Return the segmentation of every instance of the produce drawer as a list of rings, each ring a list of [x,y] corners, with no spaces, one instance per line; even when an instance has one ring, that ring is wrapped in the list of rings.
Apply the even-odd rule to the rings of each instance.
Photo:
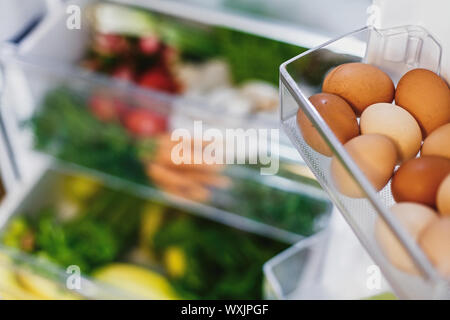
[[[401,76],[409,70],[416,68],[425,68],[439,74],[442,53],[439,43],[425,30],[420,27],[408,26],[384,30],[379,30],[368,27],[355,31],[310,50],[287,61],[280,67],[282,112],[282,124],[290,139],[352,228],[373,259],[381,269],[397,295],[402,298],[420,299],[449,298],[448,281],[440,275],[416,242],[405,229],[401,222],[395,217],[389,209],[395,202],[391,192],[391,181],[378,193],[334,134],[330,128],[308,99],[310,95],[321,92],[320,86],[311,86],[306,79],[297,76],[295,72],[296,66],[317,55],[327,55],[334,51],[344,60],[336,65],[346,62],[362,62],[374,65],[387,73],[396,85]],[[297,113],[300,108],[305,113],[331,150],[331,156],[341,163],[350,175],[353,182],[363,196],[359,198],[344,195],[338,190],[330,168],[332,159],[312,149],[305,140],[298,126]],[[406,250],[405,254],[414,262],[419,274],[415,275],[402,271],[393,265],[383,252],[375,233],[375,225],[378,219],[384,220],[398,240]],[[327,70],[324,70],[320,77],[324,78]]]
[[[171,97],[180,108],[195,107],[201,112],[218,113],[235,118],[234,127],[246,126],[250,128],[255,122],[264,127],[278,128],[277,116],[278,98],[277,88],[278,80],[277,67],[284,59],[305,49],[297,46],[228,28],[198,22],[194,20],[181,18],[143,9],[118,5],[105,1],[72,1],[82,7],[82,26],[80,30],[69,30],[66,26],[67,15],[64,10],[50,14],[34,32],[21,43],[19,51],[21,55],[74,66],[82,66],[84,69],[106,74],[122,81],[129,81],[144,88],[160,91]],[[261,46],[266,48],[264,54],[258,51]]]
[[[232,228],[159,203],[149,201],[120,189],[104,185],[100,179],[63,166],[53,166],[41,176],[26,196],[16,204],[10,217],[0,228],[0,298],[89,299],[172,299],[177,298],[202,299],[263,299],[263,264],[291,244]],[[323,234],[299,243],[296,247],[317,245],[325,240]],[[300,273],[309,263],[305,256],[294,269]],[[74,279],[74,268],[79,268],[81,281]],[[317,247],[315,254],[323,253]]]
[[[69,274],[63,269],[48,261],[14,249],[4,246],[0,246],[0,300],[69,300],[92,299],[136,299],[140,296],[129,294],[111,286],[99,283],[95,283],[87,278],[80,278],[82,291],[74,288],[70,289],[67,286],[67,281]]]
[[[106,1],[97,1],[95,6],[89,1],[80,0],[71,2],[82,7],[83,24],[80,30],[69,30],[66,26],[67,15],[63,9],[48,16],[36,30],[20,45],[19,54],[30,58],[37,57],[41,60],[49,62],[49,66],[56,67],[61,64],[72,66],[78,66],[106,74],[122,80],[126,79],[149,90],[156,89],[162,91],[173,99],[172,103],[182,109],[196,110],[195,117],[221,114],[233,119],[227,126],[238,128],[279,128],[278,117],[278,67],[284,60],[305,50],[305,44],[320,43],[323,37],[303,31],[248,17],[219,12],[212,10],[203,11],[195,6],[170,2],[124,1],[137,7],[119,5]],[[315,81],[314,73],[324,66],[335,62],[336,56],[331,55],[314,59],[299,67],[297,71]],[[298,161],[298,155],[294,152],[288,139],[282,131],[280,137],[280,154]]]
[[[2,48],[2,61],[7,81],[2,91],[2,119],[6,130],[2,133],[6,139],[0,146],[7,151],[1,154],[2,171],[8,173],[7,201],[2,202],[0,222],[8,230],[8,220],[13,222],[17,214],[32,210],[41,201],[52,198],[39,192],[47,189],[40,184],[52,182],[55,168],[70,172],[83,172],[115,190],[120,190],[186,212],[192,213],[226,226],[219,228],[238,229],[243,233],[270,239],[274,243],[282,243],[280,250],[306,238],[316,241],[325,232],[332,206],[325,194],[313,180],[295,172],[305,170],[304,165],[281,160],[279,174],[272,176],[261,175],[260,168],[265,164],[217,166],[211,169],[182,168],[184,173],[167,162],[167,154],[161,153],[171,145],[167,138],[167,133],[177,128],[186,128],[196,120],[202,120],[205,127],[222,129],[239,127],[250,128],[279,128],[273,113],[266,117],[253,114],[245,116],[228,115],[217,117],[218,111],[199,100],[143,88],[77,67],[85,52],[91,33],[84,26],[81,31],[70,31],[65,28],[65,12],[58,15],[51,15],[18,47],[11,46]],[[90,292],[78,292],[81,297],[96,298],[100,288]],[[136,115],[133,121],[123,121],[122,112]],[[147,120],[143,133],[139,124],[143,117]],[[161,270],[158,265],[149,267],[158,274]],[[114,298],[116,294],[107,288],[106,292]],[[21,205],[12,211],[18,198]],[[262,263],[257,272],[262,279]],[[64,270],[58,270],[55,280]],[[11,162],[5,167],[5,158]],[[240,34],[247,39],[252,35]],[[88,276],[83,282],[91,283]],[[82,5],[88,1],[78,1]],[[18,261],[23,257],[18,253]]]
[[[293,243],[320,230],[326,224],[332,207],[324,192],[311,179],[291,173],[289,164],[280,159],[280,169],[278,175],[264,175],[262,170],[277,165],[278,160],[275,156],[271,164],[256,162],[250,165],[232,164],[226,165],[188,164],[176,165],[172,162],[171,153],[176,144],[170,140],[169,133],[176,129],[187,129],[196,120],[202,120],[204,128],[228,129],[236,120],[231,117],[219,117],[205,113],[201,116],[186,105],[182,108],[175,107],[172,97],[75,69],[65,65],[50,65],[39,59],[22,56],[13,50],[4,54],[3,61],[6,67],[7,85],[3,93],[3,114],[15,165],[25,180],[39,170],[36,152],[49,154],[59,160],[102,173],[104,178],[150,198],[158,199],[245,230],[276,236],[280,239]],[[261,154],[261,150],[248,145],[249,151]],[[271,141],[273,146],[278,148],[277,141]],[[294,165],[298,170],[302,165]]]

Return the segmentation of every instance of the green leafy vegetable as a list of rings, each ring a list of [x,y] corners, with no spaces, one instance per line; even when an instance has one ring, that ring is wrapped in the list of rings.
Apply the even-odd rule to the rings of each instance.
[[[213,28],[202,26],[196,23],[185,21],[172,19],[165,17],[161,17],[159,28],[161,35],[163,41],[177,49],[181,55],[182,59],[188,61],[204,61],[211,58],[217,57],[220,53],[220,47],[215,33]]]
[[[262,264],[287,246],[276,242],[243,233],[205,220],[181,217],[163,225],[156,235],[153,241],[156,252],[162,256],[167,249],[175,247],[182,250],[186,259],[185,274],[173,280],[174,285],[185,297],[208,299],[239,299],[262,298]]]
[[[234,80],[238,83],[248,80],[256,79],[266,81],[278,86],[279,78],[279,67],[285,61],[305,51],[307,49],[274,40],[238,31],[222,28],[217,28],[216,34],[220,48],[220,53],[225,59],[229,63]]]
[[[177,248],[181,253],[182,274],[170,279],[180,295],[187,298],[234,299],[262,299],[262,265],[277,253],[288,246],[284,244],[252,235],[206,220],[168,209],[163,215],[163,219],[148,244],[140,243],[139,246],[153,251],[158,263],[169,269],[164,257],[171,248]],[[125,193],[104,188],[100,188],[88,198],[84,198],[79,210],[70,220],[63,220],[56,204],[47,208],[37,210],[34,214],[26,215],[13,219],[0,236],[2,243],[43,257],[65,268],[70,265],[78,265],[84,274],[91,274],[96,269],[118,261],[127,261],[128,253],[138,245],[143,221],[142,213],[150,204],[138,198]]]
[[[331,203],[325,200],[321,200],[303,195],[292,193],[268,186],[252,180],[243,180],[234,184],[231,192],[234,197],[235,201],[229,204],[226,209],[252,219],[306,236],[310,235],[318,231],[318,220],[322,217],[328,214]]]
[[[50,153],[64,160],[95,169],[140,183],[148,183],[142,164],[138,161],[137,151],[127,131],[118,124],[101,122],[94,117],[87,108],[86,102],[83,97],[71,90],[63,87],[48,92],[40,108],[31,120],[31,125],[35,133],[35,142],[36,148]]]
[[[88,273],[97,267],[114,260],[117,256],[119,248],[116,238],[111,229],[101,223],[88,219],[82,219],[65,224],[62,224],[56,221],[54,214],[50,213],[48,215],[44,214],[39,219],[37,223],[35,232],[36,236],[36,250],[49,258],[53,261],[65,267],[72,265],[78,265],[83,272]]]
[[[86,200],[72,219],[68,220],[61,220],[55,206],[39,210],[36,215],[27,215],[14,219],[8,226],[1,236],[2,242],[9,246],[44,256],[50,260],[64,267],[71,265],[78,265],[83,272],[89,274],[96,268],[117,260],[122,254],[137,242],[136,235],[139,226],[142,200],[119,192],[105,189],[101,189],[90,198]]]

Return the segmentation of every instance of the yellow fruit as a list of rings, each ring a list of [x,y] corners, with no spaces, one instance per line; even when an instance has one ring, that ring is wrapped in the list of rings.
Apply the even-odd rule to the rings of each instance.
[[[168,272],[170,276],[177,278],[183,276],[186,270],[186,258],[184,253],[182,249],[177,247],[173,246],[167,249],[164,254],[164,263]]]
[[[157,273],[144,268],[129,264],[121,263],[114,263],[100,269],[94,273],[94,278],[102,282],[123,290],[124,291],[135,297],[143,299],[162,300],[170,300],[179,298],[175,293],[172,287],[165,277]]]
[[[29,272],[25,271],[21,271],[17,273],[17,277],[19,282],[27,291],[36,296],[40,299],[51,300],[74,300],[79,299],[79,296],[74,293],[72,293],[67,289],[63,287],[63,285],[45,278],[41,276],[33,274]]]
[[[64,188],[65,194],[68,198],[76,200],[82,201],[86,199],[90,196],[97,191],[100,186],[100,182],[97,181],[89,177],[80,175],[78,176],[72,176],[67,178],[64,182]]]
[[[163,207],[155,204],[148,204],[144,209],[142,215],[140,231],[140,244],[145,247],[148,247],[153,236],[157,232],[163,221],[163,217],[164,211]]]
[[[15,273],[12,271],[11,266],[7,266],[3,264],[0,264],[0,299],[15,300],[30,300],[39,299],[39,297],[35,295],[23,288],[17,280]]]

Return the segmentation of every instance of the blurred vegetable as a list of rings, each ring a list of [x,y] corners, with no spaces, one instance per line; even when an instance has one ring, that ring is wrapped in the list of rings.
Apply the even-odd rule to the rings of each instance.
[[[45,278],[39,275],[34,274],[28,271],[20,271],[15,273],[18,281],[24,290],[38,297],[38,299],[53,300],[75,300],[80,298],[62,285],[58,283]]]
[[[52,213],[44,214],[40,217],[35,230],[36,236],[36,250],[49,258],[53,261],[65,267],[72,265],[77,265],[85,273],[89,273],[96,267],[114,260],[119,252],[119,245],[113,232],[106,226],[89,219],[82,219],[73,221],[67,224],[59,224]]]
[[[310,235],[318,231],[318,219],[328,213],[331,203],[326,200],[321,200],[305,195],[301,195],[270,187],[256,181],[250,180],[242,180],[234,184],[230,191],[236,200],[225,207],[225,209],[238,212],[242,215],[258,221],[306,236]]]
[[[12,265],[6,265],[2,262],[0,265],[0,299],[14,300],[17,299],[29,300],[40,299],[41,297],[30,292],[23,288],[19,282],[14,271]]]
[[[229,179],[220,175],[221,166],[207,165],[175,165],[171,158],[172,147],[176,144],[170,138],[169,134],[158,134],[167,130],[167,118],[147,108],[136,108],[132,106],[125,106],[123,102],[114,100],[103,92],[94,94],[90,100],[90,113],[84,100],[74,92],[63,87],[49,92],[43,101],[41,109],[31,118],[31,125],[35,132],[35,143],[36,147],[65,160],[139,183],[144,184],[155,184],[164,191],[191,199],[206,202],[210,197],[210,187],[223,188],[229,186]]]
[[[91,177],[83,175],[78,175],[76,176],[71,176],[64,179],[63,187],[64,191],[64,197],[68,198],[77,202],[85,201],[94,195],[101,187],[101,182]]]
[[[138,44],[140,52],[146,55],[151,55],[156,53],[159,49],[161,45],[161,44],[158,38],[154,35],[149,35],[151,36],[145,36],[139,39],[139,44]]]
[[[129,291],[130,294],[150,298],[213,298],[254,299],[262,297],[262,267],[263,263],[288,246],[272,240],[254,236],[210,221],[142,200],[134,196],[97,185],[86,194],[84,188],[73,188],[77,193],[65,197],[81,203],[79,211],[69,220],[60,220],[61,212],[57,211],[58,203],[49,208],[37,209],[34,213],[12,219],[0,235],[0,240],[24,251],[23,238],[32,235],[30,245],[26,251],[49,260],[65,268],[70,265],[78,265],[84,275],[93,275],[101,280]],[[150,255],[141,255],[139,263],[146,265],[163,267],[169,277],[171,284],[162,276],[135,266],[119,263],[125,261],[134,261],[136,249],[146,251]],[[58,288],[25,275],[24,285],[28,288],[26,292],[36,293],[38,286],[42,284],[41,296],[50,296],[58,293]],[[68,176],[63,183],[77,182],[77,177]],[[85,183],[83,176],[79,181]],[[64,198],[57,201],[68,201]]]
[[[93,46],[93,51],[101,54],[105,52],[115,54],[117,58],[114,65],[138,61],[139,66],[137,70],[153,75],[153,68],[158,68],[161,64],[155,63],[159,58],[160,53],[167,49],[175,49],[179,54],[183,62],[203,62],[210,59],[221,57],[229,64],[233,78],[237,84],[249,80],[263,80],[278,86],[278,70],[281,63],[307,50],[297,46],[255,35],[222,27],[204,25],[191,21],[153,13],[146,11],[109,4],[94,6],[96,14],[96,31],[100,33],[94,37]],[[92,57],[88,55],[87,61],[91,61],[88,65],[99,71],[110,73],[109,66],[112,60],[106,60],[102,63],[92,63]],[[166,71],[178,67],[166,59],[162,59]],[[158,73],[159,80],[141,80],[140,84],[161,82],[163,77]],[[171,92],[166,86],[159,85],[151,88]],[[124,52],[129,52],[136,58],[130,59]],[[170,75],[164,78],[172,79]],[[190,83],[183,86],[190,87]]]
[[[167,134],[157,136],[155,140],[156,146],[156,152],[154,148],[151,155],[140,152],[142,160],[147,162],[146,169],[146,173],[157,186],[166,192],[192,200],[202,202],[209,202],[214,189],[227,189],[231,184],[231,180],[220,173],[226,167],[222,165],[211,165],[204,163],[197,164],[193,163],[188,164],[184,163],[175,163],[172,158],[172,154],[175,146],[179,145],[179,141],[172,141],[171,136]],[[186,139],[183,143],[184,152],[191,152],[190,159],[194,159],[198,154],[203,152],[203,148],[199,149],[194,148],[195,142]]]
[[[24,217],[13,219],[1,236],[3,244],[19,249],[26,252],[32,252],[46,257],[52,261],[66,267],[70,265],[78,265],[83,272],[89,272],[95,264],[110,260],[111,249],[116,248],[113,236],[105,233],[101,226],[81,224],[74,224],[62,225],[56,222],[53,211],[44,209],[41,213],[42,214],[37,221]],[[28,293],[36,295],[40,298],[63,297],[53,283],[22,271],[18,276],[21,284]],[[24,245],[25,240],[32,234],[32,242]],[[18,232],[19,229],[23,231]]]
[[[107,34],[97,33],[94,38],[92,48],[97,54],[109,56],[110,55],[125,54],[131,50],[130,45],[126,38],[120,35],[114,34]]]
[[[224,28],[217,28],[215,33],[220,49],[220,55],[223,56],[230,66],[233,78],[238,83],[248,80],[252,80],[256,79],[266,81],[278,86],[279,78],[279,66],[285,61],[307,50],[306,49],[274,40],[242,32]]]
[[[171,300],[179,298],[170,284],[164,277],[157,273],[134,265],[122,263],[115,263],[106,266],[96,271],[93,275],[95,278],[105,283],[121,289],[130,294],[130,298],[137,298],[157,300]]]
[[[153,244],[157,253],[164,257],[165,265],[173,280],[174,286],[186,297],[191,298],[214,299],[246,299],[250,297],[258,299],[262,297],[262,264],[278,252],[285,248],[285,245],[269,240],[249,235],[209,221],[182,216],[163,225],[155,236]]]
[[[138,83],[140,86],[166,92],[175,93],[178,91],[178,85],[175,80],[172,74],[168,70],[159,67],[155,67],[142,73],[139,79]]]
[[[139,245],[144,248],[149,246],[152,247],[153,238],[160,226],[162,225],[164,217],[164,208],[160,205],[151,203],[146,204],[142,210],[140,226],[139,227],[140,231],[139,238]]]
[[[128,108],[118,97],[114,97],[111,93],[105,92],[97,92],[90,97],[88,102],[88,106],[91,112],[98,120],[106,122],[110,122],[119,121],[121,114]]]
[[[29,252],[37,253],[64,267],[71,265],[78,265],[83,272],[88,274],[98,267],[115,260],[126,250],[131,246],[137,243],[136,232],[140,219],[142,200],[116,192],[100,189],[92,199],[84,200],[84,205],[80,212],[77,212],[75,217],[68,221],[59,219],[59,213],[53,208],[41,209],[36,217],[23,216],[12,220],[1,236],[3,244]]]
[[[129,81],[131,82],[135,80],[136,78],[135,72],[133,66],[124,65],[120,65],[113,70],[111,75],[115,78],[121,80]]]
[[[86,56],[80,64],[93,71],[106,73],[117,79],[134,82],[144,87],[172,93],[179,92],[179,87],[172,73],[173,66],[177,60],[177,51],[170,47],[168,43],[162,41],[156,16],[145,11],[134,8],[102,3],[90,7],[94,21],[95,30],[92,35],[92,39]],[[101,111],[106,111],[109,109],[97,108]],[[106,112],[106,116],[110,114]]]
[[[94,118],[86,107],[86,103],[82,97],[71,90],[62,87],[48,92],[43,101],[40,110],[32,117],[30,122],[35,134],[35,144],[38,149],[46,151],[64,160],[73,162],[90,168],[102,170],[103,172],[142,183],[147,183],[144,170],[136,155],[137,151],[128,132],[118,124],[101,122]]]
[[[170,46],[175,48],[179,51],[183,61],[201,62],[221,55],[218,41],[214,32],[214,28],[206,27],[196,23],[184,20],[176,19],[162,16],[158,24],[162,40],[166,42]]]
[[[37,147],[68,161],[72,162],[142,184],[153,184],[162,190],[174,195],[205,203],[215,200],[214,195],[229,194],[233,197],[233,201],[229,201],[225,204],[214,203],[222,208],[271,225],[305,235],[310,235],[316,231],[316,221],[322,213],[327,211],[330,202],[323,201],[274,188],[253,180],[231,179],[222,172],[227,166],[200,164],[175,164],[172,160],[173,147],[179,143],[171,140],[170,134],[158,134],[167,129],[167,119],[145,108],[120,107],[120,119],[109,122],[99,121],[86,109],[84,100],[75,93],[63,87],[48,93],[41,108],[31,121],[35,134]],[[110,114],[109,108],[115,109],[116,105],[125,105],[121,102],[105,103],[106,114]],[[194,143],[190,143],[191,157],[195,156]]]
[[[163,260],[166,267],[167,272],[171,277],[176,278],[180,277],[184,275],[186,271],[186,261],[187,259],[183,250],[177,247],[173,246],[165,249]]]
[[[129,133],[137,137],[142,138],[151,137],[159,133],[167,131],[167,119],[147,109],[142,108],[140,109],[135,108],[128,111],[124,116],[124,121],[123,119],[124,126],[128,129]]]
[[[9,225],[5,232],[3,232],[2,237],[2,242],[7,246],[15,248],[19,248],[24,251],[29,252],[33,250],[34,244],[25,239],[31,239],[33,236],[27,221],[23,218],[17,218],[12,221]]]
[[[104,33],[118,33],[128,35],[137,36],[150,35],[155,33],[156,29],[155,22],[153,16],[146,11],[135,8],[111,4],[112,3],[99,3],[92,6],[90,9],[95,20],[93,21],[97,30]]]

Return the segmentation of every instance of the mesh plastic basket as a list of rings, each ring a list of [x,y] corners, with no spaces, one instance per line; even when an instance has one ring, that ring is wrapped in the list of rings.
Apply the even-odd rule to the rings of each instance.
[[[395,84],[407,70],[421,67],[439,73],[441,60],[442,50],[438,42],[423,28],[415,26],[405,26],[381,30],[370,27],[362,28],[310,50],[284,63],[280,68],[281,121],[284,129],[292,142],[316,176],[324,189],[327,191],[375,262],[380,268],[399,298],[418,299],[450,298],[448,281],[439,275],[424,253],[395,217],[390,214],[389,208],[394,202],[390,188],[390,182],[379,193],[375,190],[332,132],[323,119],[308,100],[309,96],[320,91],[320,84],[325,74],[331,67],[347,62],[364,62],[377,66],[390,75]],[[329,170],[331,159],[316,152],[305,142],[297,125],[296,116],[299,107],[303,110],[332,150],[334,156],[339,159],[366,197],[359,199],[350,198],[339,193],[334,187]],[[421,275],[411,275],[401,271],[392,265],[384,255],[375,239],[374,225],[378,216],[384,220],[402,244],[420,271]]]

